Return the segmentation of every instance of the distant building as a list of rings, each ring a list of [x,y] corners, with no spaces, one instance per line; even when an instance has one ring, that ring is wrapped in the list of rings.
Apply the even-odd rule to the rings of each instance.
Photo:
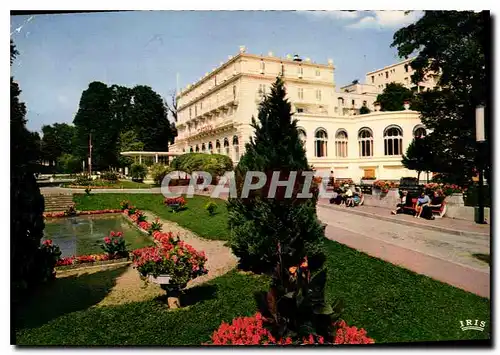
[[[411,58],[401,62],[384,67],[384,68],[373,71],[366,74],[366,83],[375,87],[378,93],[381,93],[389,83],[398,83],[403,85],[407,88],[418,92],[434,88],[437,84],[439,76],[438,74],[432,73],[427,74],[423,82],[421,82],[417,85],[413,84],[411,77],[415,72],[411,67],[411,61],[415,58]]]
[[[422,135],[426,132],[419,119],[419,113],[411,111],[391,112],[378,112],[374,104],[379,90],[375,84],[352,84],[336,89],[333,60],[328,60],[327,64],[318,64],[308,58],[302,59],[297,55],[280,58],[270,53],[265,56],[246,53],[246,49],[242,46],[239,53],[205,75],[198,81],[181,90],[177,97],[178,106],[177,137],[174,145],[170,147],[170,151],[215,153],[228,155],[236,164],[244,152],[245,145],[253,134],[253,129],[250,125],[252,116],[257,117],[259,104],[265,94],[270,92],[270,86],[280,74],[283,78],[294,116],[298,119],[299,133],[304,142],[309,163],[317,170],[329,171],[333,170],[335,177],[359,179],[374,176],[379,179],[398,179],[402,176],[416,176],[416,172],[405,170],[401,164],[401,157],[415,134]],[[360,115],[359,109],[364,105],[373,113]]]

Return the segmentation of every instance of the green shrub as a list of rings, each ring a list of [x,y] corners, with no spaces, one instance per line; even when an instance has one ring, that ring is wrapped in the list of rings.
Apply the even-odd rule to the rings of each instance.
[[[215,202],[211,201],[206,204],[205,208],[211,217],[212,216],[214,215],[217,208],[217,204]]]
[[[146,165],[135,163],[131,165],[130,170],[130,177],[131,175],[133,181],[140,182],[142,182],[147,175],[148,170]]]
[[[159,164],[154,164],[156,165],[151,166],[149,171],[156,185],[161,185],[162,182],[165,176],[173,170],[171,167]]]
[[[271,94],[261,103],[258,116],[259,123],[253,118],[252,123],[256,137],[247,147],[246,152],[241,158],[235,172],[235,176],[238,198],[230,198],[228,202],[229,224],[231,231],[230,244],[234,254],[240,258],[241,266],[258,271],[270,271],[278,261],[278,250],[282,251],[284,267],[299,263],[306,255],[309,259],[311,267],[324,256],[322,252],[322,242],[325,238],[324,229],[316,215],[316,207],[318,191],[313,183],[313,198],[300,198],[296,196],[301,191],[305,180],[300,171],[311,171],[297,129],[297,121],[292,119],[290,103],[286,99],[286,93],[282,79],[278,78],[271,90]],[[299,171],[291,198],[284,198],[286,187],[278,188],[275,198],[269,199],[267,193],[273,171],[281,171],[280,180],[286,180],[288,171]],[[248,171],[260,171],[266,173],[268,177],[267,185],[251,194],[248,198],[240,198],[245,177]]]
[[[174,170],[182,171],[190,174],[196,171],[206,171],[212,175],[212,182],[218,176],[223,176],[225,172],[233,170],[233,162],[228,156],[217,154],[191,153],[187,153],[177,157],[172,161],[171,165]]]
[[[118,181],[118,174],[114,172],[110,171],[106,171],[108,172],[103,172],[100,176],[100,177],[102,180],[111,181],[115,182]]]

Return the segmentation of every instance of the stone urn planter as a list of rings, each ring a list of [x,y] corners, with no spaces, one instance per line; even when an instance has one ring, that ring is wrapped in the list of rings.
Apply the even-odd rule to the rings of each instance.
[[[168,307],[172,309],[176,309],[181,307],[180,296],[181,290],[185,288],[186,284],[182,285],[174,284],[170,284],[171,278],[169,275],[165,274],[163,275],[159,275],[156,277],[152,275],[148,275],[147,278],[148,281],[154,283],[159,284],[162,289],[166,291],[167,299],[167,303]]]

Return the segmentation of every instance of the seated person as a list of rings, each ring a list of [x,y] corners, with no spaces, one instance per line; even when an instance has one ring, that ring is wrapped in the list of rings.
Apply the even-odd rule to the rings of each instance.
[[[426,192],[422,191],[419,198],[417,200],[416,211],[415,218],[420,218],[421,215],[423,210],[423,207],[427,205],[431,202],[429,196],[424,193]]]
[[[347,189],[344,196],[344,202],[347,208],[348,207],[349,207],[353,201],[352,200],[353,193],[351,189],[347,187]]]
[[[343,200],[342,191],[340,188],[336,188],[333,193],[333,197],[330,199],[330,203],[339,205],[341,204]]]
[[[353,199],[353,206],[351,207],[358,206],[360,204],[361,200],[359,193],[355,192],[352,201]]]
[[[428,219],[435,219],[432,212],[433,209],[436,209],[441,207],[444,200],[444,198],[443,194],[441,190],[435,190],[432,199],[429,204],[423,206],[422,210],[421,217]]]
[[[397,204],[396,209],[390,212],[393,214],[393,215],[404,212],[403,207],[407,205],[407,201],[408,199],[411,203],[411,199],[408,195],[408,191],[407,190],[403,190],[401,195],[400,202],[401,203]]]

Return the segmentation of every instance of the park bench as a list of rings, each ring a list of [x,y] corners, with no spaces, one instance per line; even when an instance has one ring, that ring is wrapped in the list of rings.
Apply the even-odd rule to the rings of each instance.
[[[446,202],[444,199],[440,207],[433,207],[431,208],[433,216],[436,218],[440,218],[444,217],[447,208],[446,206]],[[416,207],[418,198],[412,198],[412,206],[408,205],[403,207],[404,212],[410,212],[411,214],[415,214],[416,212]]]

